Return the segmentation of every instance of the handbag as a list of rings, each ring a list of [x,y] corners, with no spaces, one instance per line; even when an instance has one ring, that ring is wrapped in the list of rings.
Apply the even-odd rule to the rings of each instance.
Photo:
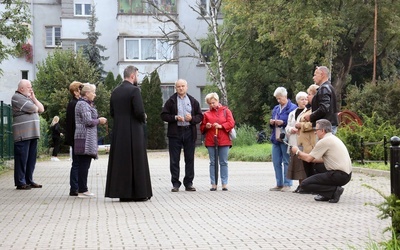
[[[236,139],[237,138],[237,134],[235,128],[232,128],[229,132],[229,139],[232,140]],[[226,119],[226,109],[224,109],[224,115]]]
[[[237,136],[235,128],[232,128],[229,132],[229,136],[230,140],[232,140],[236,139]]]

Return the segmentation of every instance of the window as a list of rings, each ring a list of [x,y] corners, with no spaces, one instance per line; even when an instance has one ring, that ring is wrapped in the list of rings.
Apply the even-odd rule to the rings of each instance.
[[[200,88],[200,99],[199,101],[201,109],[209,109],[209,105],[205,102],[205,98],[208,93],[205,92],[205,88],[203,87],[204,88]]]
[[[21,79],[27,79],[28,81],[28,72],[30,72],[26,70],[22,70],[21,73]]]
[[[61,46],[61,27],[46,27],[46,46],[48,47],[52,47]]]
[[[118,0],[118,5],[119,13],[130,14],[150,14],[154,13],[154,7],[142,0]],[[176,0],[153,0],[156,5],[163,11],[167,12],[168,13],[176,13]]]
[[[161,39],[125,39],[125,60],[169,60],[173,58],[173,47],[171,43],[165,40]]]
[[[175,93],[175,85],[162,85],[161,87],[163,102],[163,106],[167,100]]]
[[[200,6],[199,4],[200,9],[200,13],[204,16],[206,16],[209,12],[209,1],[205,0],[200,0]]]
[[[87,3],[75,3],[74,8],[76,9],[74,10],[75,16],[90,16],[91,14],[92,9],[91,4]]]
[[[75,52],[79,52],[77,51],[81,50],[83,51],[85,45],[88,45],[88,42],[86,41],[78,41],[76,42],[75,43]]]

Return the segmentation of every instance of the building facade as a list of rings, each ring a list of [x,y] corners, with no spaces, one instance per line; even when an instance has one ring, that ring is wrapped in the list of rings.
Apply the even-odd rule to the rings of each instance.
[[[96,31],[101,33],[97,43],[107,47],[101,55],[109,58],[104,62],[104,70],[107,72],[111,71],[115,76],[123,73],[124,68],[128,65],[133,65],[139,68],[140,81],[148,74],[157,69],[160,76],[164,101],[175,92],[174,87],[175,81],[180,78],[186,79],[189,84],[189,93],[199,100],[203,108],[207,108],[202,90],[207,83],[207,69],[199,59],[186,57],[188,55],[193,55],[194,51],[189,46],[181,44],[175,46],[165,39],[162,30],[172,30],[176,28],[169,23],[165,24],[160,22],[153,17],[153,7],[139,0],[29,0],[32,17],[31,23],[32,37],[26,42],[32,45],[33,55],[32,62],[28,62],[24,57],[7,59],[0,66],[4,72],[0,80],[0,100],[9,103],[20,79],[24,78],[34,81],[36,73],[36,65],[44,61],[48,54],[58,47],[65,49],[78,50],[87,43],[87,35],[83,33],[89,31],[88,20],[91,16],[93,7],[95,5],[95,14],[98,19],[96,26]],[[168,12],[177,19],[188,35],[196,42],[205,37],[207,32],[207,24],[190,7],[196,8],[196,2],[206,6],[208,1],[176,0],[157,0],[158,6]],[[173,33],[171,38],[183,39],[179,33]]]

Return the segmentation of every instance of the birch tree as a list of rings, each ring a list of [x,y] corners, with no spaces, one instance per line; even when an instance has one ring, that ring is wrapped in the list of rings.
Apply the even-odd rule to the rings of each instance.
[[[228,100],[227,85],[225,77],[225,71],[226,65],[229,59],[224,58],[222,52],[224,49],[227,40],[231,34],[232,30],[226,27],[222,27],[220,24],[222,20],[222,0],[208,0],[208,9],[204,9],[204,6],[198,1],[195,2],[193,6],[189,5],[190,9],[206,23],[210,32],[208,38],[212,40],[213,63],[205,63],[205,65],[209,74],[211,81],[216,84],[221,94],[220,100],[223,104],[228,105]],[[164,25],[160,25],[160,29],[166,39],[175,46],[179,44],[185,44],[193,49],[193,54],[180,56],[183,57],[187,57],[198,58],[204,62],[208,61],[202,50],[201,44],[198,42],[185,31],[185,24],[181,23],[176,17],[163,9],[158,5],[156,1],[150,0],[145,1],[155,9],[154,18]],[[173,25],[174,29],[168,29],[165,27],[172,23]],[[174,58],[165,62],[167,63],[172,60],[176,60],[180,58]]]

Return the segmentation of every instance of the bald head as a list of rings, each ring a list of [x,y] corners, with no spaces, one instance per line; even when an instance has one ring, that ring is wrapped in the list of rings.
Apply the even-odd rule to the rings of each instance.
[[[32,87],[31,82],[29,80],[23,79],[19,82],[18,87],[18,92],[19,92],[24,95],[26,96],[30,96],[31,95]]]
[[[184,97],[186,94],[188,89],[187,82],[187,81],[183,79],[180,79],[176,81],[175,86],[176,91],[179,96]]]

